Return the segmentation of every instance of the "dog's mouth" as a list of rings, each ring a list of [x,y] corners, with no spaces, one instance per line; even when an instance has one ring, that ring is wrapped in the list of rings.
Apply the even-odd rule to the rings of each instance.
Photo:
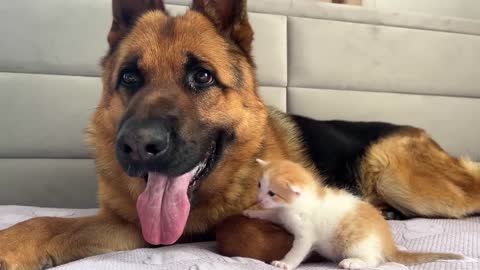
[[[151,244],[156,245],[167,245],[175,243],[181,236],[186,225],[192,202],[194,203],[195,193],[200,187],[202,183],[211,173],[215,168],[220,159],[225,147],[225,141],[226,137],[223,133],[219,133],[215,140],[212,141],[204,158],[199,164],[189,171],[179,176],[169,176],[154,172],[149,172],[146,177],[146,186],[145,191],[137,198],[137,211],[145,240]]]
[[[217,163],[222,152],[223,147],[223,143],[220,135],[217,139],[212,142],[206,155],[206,158],[198,165],[193,177],[189,185],[187,194],[191,202],[194,198],[194,194],[199,188],[203,180],[207,178],[210,173],[215,167]]]
[[[205,154],[205,158],[192,170],[193,176],[189,184],[188,188],[187,193],[189,199],[193,204],[195,197],[194,199],[195,192],[200,188],[201,184],[210,174],[214,169],[220,159],[224,149],[224,145],[226,140],[226,135],[221,131],[216,137],[216,139],[212,141],[206,153]],[[147,184],[148,182],[149,174],[154,172],[150,172],[148,173],[144,173],[142,177]]]

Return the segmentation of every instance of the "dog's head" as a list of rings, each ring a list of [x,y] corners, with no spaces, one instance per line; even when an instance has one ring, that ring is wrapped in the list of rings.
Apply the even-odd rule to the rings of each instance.
[[[137,181],[143,178],[147,183],[146,188],[137,201],[137,209],[146,240],[153,244],[168,244],[176,241],[183,230],[190,210],[190,202],[194,199],[201,204],[209,199],[196,194],[202,187],[202,182],[211,181],[217,193],[228,189],[228,179],[210,180],[221,172],[225,158],[253,154],[260,144],[267,117],[267,112],[256,91],[256,81],[251,53],[253,33],[247,18],[246,0],[194,0],[191,9],[181,16],[173,17],[168,15],[161,0],[113,0],[113,22],[108,37],[110,49],[102,64],[104,69],[103,80],[104,88],[102,100],[92,120],[93,141],[97,154],[97,164],[121,167],[130,180]],[[117,156],[115,161],[106,161],[108,156]]]

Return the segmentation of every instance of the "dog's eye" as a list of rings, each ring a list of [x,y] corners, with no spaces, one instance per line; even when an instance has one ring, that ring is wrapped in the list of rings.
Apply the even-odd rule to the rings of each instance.
[[[199,84],[208,84],[212,82],[213,81],[213,77],[211,73],[203,68],[195,73],[194,78],[195,82]]]
[[[268,191],[268,195],[272,197],[276,195],[274,192],[270,191]]]
[[[192,86],[197,90],[199,90],[212,86],[216,81],[212,72],[204,68],[200,68],[193,72],[191,79]]]
[[[143,78],[139,71],[137,70],[133,70],[125,69],[127,70],[123,70],[120,74],[120,84],[130,90],[135,90],[139,88],[143,83]]]

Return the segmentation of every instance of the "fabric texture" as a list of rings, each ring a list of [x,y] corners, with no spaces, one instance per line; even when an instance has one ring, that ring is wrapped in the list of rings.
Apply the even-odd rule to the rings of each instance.
[[[381,270],[475,270],[480,269],[480,217],[473,217],[462,220],[434,219],[414,219],[406,221],[389,221],[396,243],[403,249],[411,251],[452,252],[463,254],[466,258],[460,261],[442,261],[407,267],[396,263],[388,263],[375,268]],[[176,245],[153,249],[140,249],[131,251],[106,254],[87,258],[54,268],[60,270],[120,270],[125,269],[148,270],[182,270],[186,269],[197,270],[276,270],[277,268],[256,260],[238,257],[232,258],[222,256],[216,253],[216,246],[214,242]],[[33,217],[43,216],[74,217],[89,215],[95,213],[95,209],[81,210],[10,206],[0,206],[0,229],[6,228],[14,224]],[[337,269],[336,264],[332,262],[303,263],[298,270],[316,270]]]

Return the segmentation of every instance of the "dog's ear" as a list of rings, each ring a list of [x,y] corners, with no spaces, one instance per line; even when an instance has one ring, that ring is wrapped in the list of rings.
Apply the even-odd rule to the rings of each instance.
[[[136,20],[144,13],[149,10],[155,10],[153,9],[161,10],[165,12],[165,8],[163,0],[112,0],[113,22],[110,31],[108,35],[108,41],[111,48],[115,48],[118,44],[121,39],[127,34],[129,29],[133,26]]]
[[[247,0],[193,0],[192,9],[205,15],[214,23],[219,32],[236,43],[244,52],[250,55],[253,38],[253,31],[248,21],[247,8]]]

